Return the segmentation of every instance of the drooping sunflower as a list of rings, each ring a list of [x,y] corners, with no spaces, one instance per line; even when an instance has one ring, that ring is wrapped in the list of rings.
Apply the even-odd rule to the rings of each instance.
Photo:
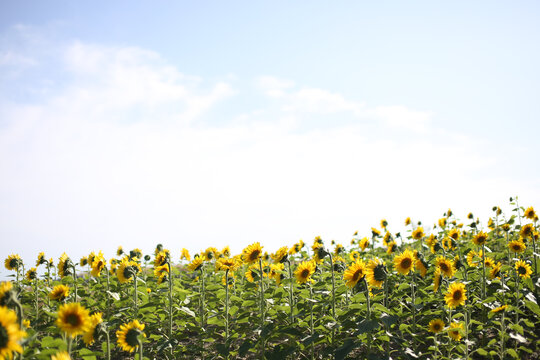
[[[336,244],[335,248],[334,249],[334,255],[339,255],[344,251],[344,247],[340,244]]]
[[[466,295],[466,291],[465,284],[457,282],[453,282],[448,288],[448,290],[445,296],[445,300],[448,307],[452,309],[465,304],[465,300],[467,299]]]
[[[514,240],[508,243],[508,247],[512,252],[517,253],[521,253],[525,251],[526,247],[525,243],[523,241],[519,240]]]
[[[380,288],[383,284],[387,276],[387,272],[386,267],[383,261],[378,258],[374,258],[368,262],[366,272],[366,279],[370,286]]]
[[[490,279],[494,279],[498,277],[499,277],[502,268],[502,264],[501,262],[497,262],[496,264],[495,262],[491,269],[489,273]]]
[[[438,223],[439,227],[444,229],[446,227],[446,223],[447,221],[446,217],[445,217],[438,219]]]
[[[182,248],[180,260],[185,259],[185,260],[190,261],[191,259],[191,257],[188,250],[184,248]]]
[[[236,258],[227,258],[223,257],[223,258],[218,259],[216,263],[216,269],[225,271],[227,270],[230,272],[234,272],[240,265],[240,264]]]
[[[404,222],[405,226],[407,226],[411,224],[411,218],[409,217],[407,217]]]
[[[529,278],[532,273],[532,271],[531,266],[524,261],[522,260],[518,260],[515,264],[515,268],[519,276],[525,279]]]
[[[271,256],[274,261],[274,263],[282,263],[286,261],[288,256],[288,247],[286,246],[284,246],[280,248],[273,254]]]
[[[449,237],[445,237],[442,242],[443,248],[446,250],[455,250],[457,246],[457,244],[455,240],[453,238]]]
[[[26,279],[30,281],[32,281],[36,279],[37,277],[37,270],[34,266],[33,268],[29,269],[26,274]]]
[[[284,277],[283,273],[282,273],[284,269],[284,264],[282,263],[278,263],[276,264],[271,264],[270,267],[269,278],[271,278],[275,280],[276,281],[276,285],[279,286]]]
[[[509,306],[505,304],[505,305],[500,306],[495,308],[490,311],[492,313],[497,313],[502,311],[506,311],[506,310],[508,307]]]
[[[456,270],[452,261],[443,257],[444,256],[438,256],[436,260],[436,265],[440,270],[441,274],[446,277],[449,278],[453,277]]]
[[[210,261],[215,258],[218,252],[217,248],[213,247],[208,247],[204,252],[204,257],[205,261]]]
[[[88,265],[88,258],[86,256],[82,256],[79,262],[80,267],[81,266],[85,266]]]
[[[65,300],[68,296],[70,291],[69,287],[65,285],[58,285],[53,288],[53,289],[49,294],[49,298],[53,300],[57,300],[61,301]]]
[[[434,273],[434,278],[433,282],[434,286],[433,291],[436,292],[440,289],[439,288],[442,278],[439,267],[437,268]]]
[[[363,279],[366,274],[366,264],[362,260],[358,260],[350,265],[343,274],[343,279],[345,280],[346,284],[349,288],[354,288],[359,281]]]
[[[145,336],[143,332],[145,325],[138,322],[138,320],[134,320],[126,324],[121,325],[119,331],[118,329],[116,333],[118,346],[123,350],[129,352],[133,352],[137,350],[139,345],[138,338],[141,334]]]
[[[368,247],[369,243],[369,239],[366,237],[362,238],[359,242],[359,247],[363,250],[364,250]]]
[[[142,258],[142,250],[138,248],[134,248],[136,249],[130,250],[129,255],[129,259],[138,262],[136,261],[140,261]]]
[[[36,261],[36,267],[47,262],[45,258],[45,256],[44,252],[40,252]]]
[[[391,254],[394,253],[397,248],[397,245],[395,241],[392,241],[388,244],[387,249],[387,254]]]
[[[116,256],[122,256],[124,253],[122,246],[118,246],[116,254],[118,255]]]
[[[303,262],[299,264],[295,272],[295,276],[299,284],[303,284],[310,280],[316,269],[316,265],[315,262],[311,261],[303,261]]]
[[[444,321],[438,318],[430,321],[428,325],[429,331],[436,334],[441,332],[444,328],[445,324]]]
[[[381,222],[381,228],[386,229],[386,228],[388,225],[388,221],[386,219],[382,219]]]
[[[86,331],[83,335],[83,340],[87,346],[93,344],[98,335],[97,330],[98,325],[103,322],[102,316],[102,312],[98,312],[91,315],[89,321],[90,324]]]
[[[236,276],[234,272],[232,272],[228,274],[228,281],[229,287],[233,287],[236,280]],[[227,278],[224,274],[222,277],[222,283],[225,287],[227,279]]]
[[[17,254],[10,254],[5,260],[5,268],[8,270],[17,270],[21,265],[22,267],[22,261],[19,255]]]
[[[105,267],[107,262],[106,261],[101,251],[100,251],[99,255],[95,257],[94,258],[93,262],[90,264],[92,268],[91,272],[92,276],[96,277],[100,277],[100,275],[102,271]]]
[[[377,229],[373,227],[371,228],[372,236],[373,238],[378,237],[382,236],[381,235],[380,231]]]
[[[58,352],[54,355],[51,355],[51,360],[71,360],[71,358],[68,352],[64,351],[60,351],[62,352]]]
[[[393,238],[390,232],[387,231],[384,236],[383,239],[383,245],[386,246],[387,246],[390,241],[393,241]]]
[[[257,242],[245,247],[242,254],[243,256],[243,261],[248,264],[252,264],[258,261],[262,254],[262,248],[259,242]]]
[[[245,272],[245,276],[248,281],[252,283],[259,279],[258,265],[256,264],[252,264],[252,265],[248,267],[247,271]]]
[[[414,270],[414,263],[415,261],[414,254],[411,250],[407,249],[404,251],[399,255],[394,258],[394,266],[396,270],[397,271],[401,274],[406,275],[412,270]]]
[[[426,239],[426,244],[430,249],[433,254],[437,251],[440,245],[438,245],[438,239],[433,234],[429,234],[431,235]]]
[[[520,236],[525,239],[526,239],[530,238],[533,234],[534,230],[534,225],[529,223],[521,227],[520,232]]]
[[[457,229],[451,229],[448,234],[449,237],[456,241],[458,240],[461,234],[459,230]]]
[[[464,324],[460,322],[458,323],[454,323],[454,322],[450,324],[450,328],[448,330],[448,334],[452,339],[456,341],[460,341],[462,337],[463,325]]]
[[[155,268],[154,269],[154,276],[156,277],[158,285],[159,284],[161,284],[164,280],[168,279],[168,278],[170,271],[169,264],[165,263],[164,265],[161,265]]]
[[[4,282],[0,283],[0,306],[5,306],[7,302],[11,292],[13,288],[12,282]]]
[[[88,310],[86,309],[78,303],[70,303],[61,305],[58,311],[58,317],[56,322],[57,326],[69,336],[72,337],[82,334],[87,331],[87,330],[90,325],[90,318]]]
[[[472,240],[474,244],[475,244],[478,246],[482,246],[487,240],[488,235],[485,232],[481,231],[479,233],[474,236]]]
[[[20,342],[26,335],[26,333],[20,329],[16,313],[12,310],[4,306],[0,306],[0,358],[8,359],[12,359],[13,355],[13,352],[22,353],[22,349]]]
[[[154,267],[159,267],[165,264],[166,264],[167,260],[169,256],[169,251],[167,250],[161,250],[155,255],[154,262]]]
[[[65,252],[60,256],[59,261],[57,266],[58,272],[61,278],[71,275],[71,268],[72,264],[71,260]]]
[[[424,277],[426,276],[428,266],[427,262],[422,258],[418,258],[415,262],[415,266],[418,271],[419,271],[421,276]]]
[[[290,249],[289,251],[289,255],[293,255],[301,251],[305,244],[304,244],[303,240],[298,241],[300,242],[294,244]]]
[[[355,261],[356,261],[360,259],[360,253],[357,251],[351,251],[349,254],[349,259],[354,262]]]
[[[477,267],[480,263],[481,265],[482,255],[482,251],[477,252],[473,250],[470,250],[467,254],[467,262],[470,267]]]
[[[188,269],[192,271],[196,271],[200,269],[203,265],[204,261],[204,258],[201,256],[197,256],[193,258],[193,259],[188,265]]]
[[[535,211],[533,207],[529,207],[525,210],[524,215],[525,217],[532,220],[534,219],[536,215]]]
[[[424,236],[424,232],[423,227],[418,227],[413,231],[411,236],[412,236],[413,239],[418,240],[422,239]]]
[[[119,264],[116,272],[118,279],[120,283],[126,283],[132,281],[134,277],[141,269],[139,264],[135,261],[124,258]]]

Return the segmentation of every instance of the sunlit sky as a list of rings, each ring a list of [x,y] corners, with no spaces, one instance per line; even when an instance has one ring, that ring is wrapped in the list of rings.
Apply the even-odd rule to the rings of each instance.
[[[258,240],[269,251],[317,236],[348,244],[354,230],[366,235],[386,217],[393,232],[402,231],[407,215],[430,226],[450,207],[460,219],[470,211],[485,221],[496,204],[509,213],[508,197],[518,195],[522,206],[540,206],[540,168],[538,164],[540,123],[540,3],[536,1],[406,1],[367,2],[287,1],[159,1],[3,1],[0,8],[0,254],[19,253],[31,265],[40,251],[56,259],[64,250],[75,259],[100,249],[110,258],[120,244],[127,250],[138,247],[148,254],[160,242],[178,259],[183,246],[194,253],[209,246],[231,246],[233,253]]]

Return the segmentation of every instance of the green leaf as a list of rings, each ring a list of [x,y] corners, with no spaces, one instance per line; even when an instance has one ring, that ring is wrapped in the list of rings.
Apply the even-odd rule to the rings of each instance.
[[[488,354],[488,352],[482,348],[480,348],[475,351],[481,356],[487,356]]]
[[[507,351],[507,353],[513,357],[513,358],[518,359],[519,359],[519,356],[514,349],[508,348]]]
[[[379,325],[377,321],[376,320],[372,320],[364,319],[358,325],[358,330],[355,334],[361,334],[372,331],[372,330],[376,329]]]
[[[335,359],[337,360],[341,360],[345,359],[350,352],[356,347],[354,339],[348,338],[342,346],[337,349],[335,353]]]
[[[527,300],[524,301],[527,308],[533,312],[538,316],[540,316],[540,309],[539,305],[531,301]]]

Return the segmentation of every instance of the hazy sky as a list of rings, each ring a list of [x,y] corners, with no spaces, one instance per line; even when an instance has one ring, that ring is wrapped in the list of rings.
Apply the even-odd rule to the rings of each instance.
[[[93,250],[103,250],[109,258],[118,245],[150,251],[161,242],[178,258],[183,246],[194,252],[212,245],[220,248],[228,244],[235,251],[259,240],[268,251],[319,235],[347,244],[355,230],[365,235],[385,217],[392,231],[400,231],[407,215],[431,225],[450,207],[462,219],[470,210],[485,220],[495,204],[509,212],[508,197],[518,195],[523,206],[540,206],[539,126],[540,106],[540,3],[536,1],[369,2],[285,1],[174,1],[158,3],[142,1],[5,1],[0,4],[0,255],[19,253],[28,264],[34,262],[39,250],[56,259],[64,250],[75,259]]]

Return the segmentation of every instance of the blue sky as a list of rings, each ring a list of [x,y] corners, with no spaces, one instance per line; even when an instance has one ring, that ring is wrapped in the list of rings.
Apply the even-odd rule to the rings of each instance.
[[[64,249],[75,258],[99,248],[111,256],[117,245],[149,251],[159,241],[178,253],[183,246],[192,251],[229,244],[236,251],[254,241],[261,241],[269,250],[317,235],[347,243],[355,229],[365,233],[385,216],[394,231],[401,231],[404,217],[410,216],[431,224],[450,206],[462,218],[469,210],[485,218],[493,205],[506,206],[509,195],[519,195],[525,206],[540,204],[539,144],[540,86],[540,5],[534,1],[511,2],[344,2],[331,6],[324,2],[162,2],[159,6],[145,2],[5,2],[0,5],[0,201],[1,254],[20,253],[29,263],[42,250],[57,258]]]

